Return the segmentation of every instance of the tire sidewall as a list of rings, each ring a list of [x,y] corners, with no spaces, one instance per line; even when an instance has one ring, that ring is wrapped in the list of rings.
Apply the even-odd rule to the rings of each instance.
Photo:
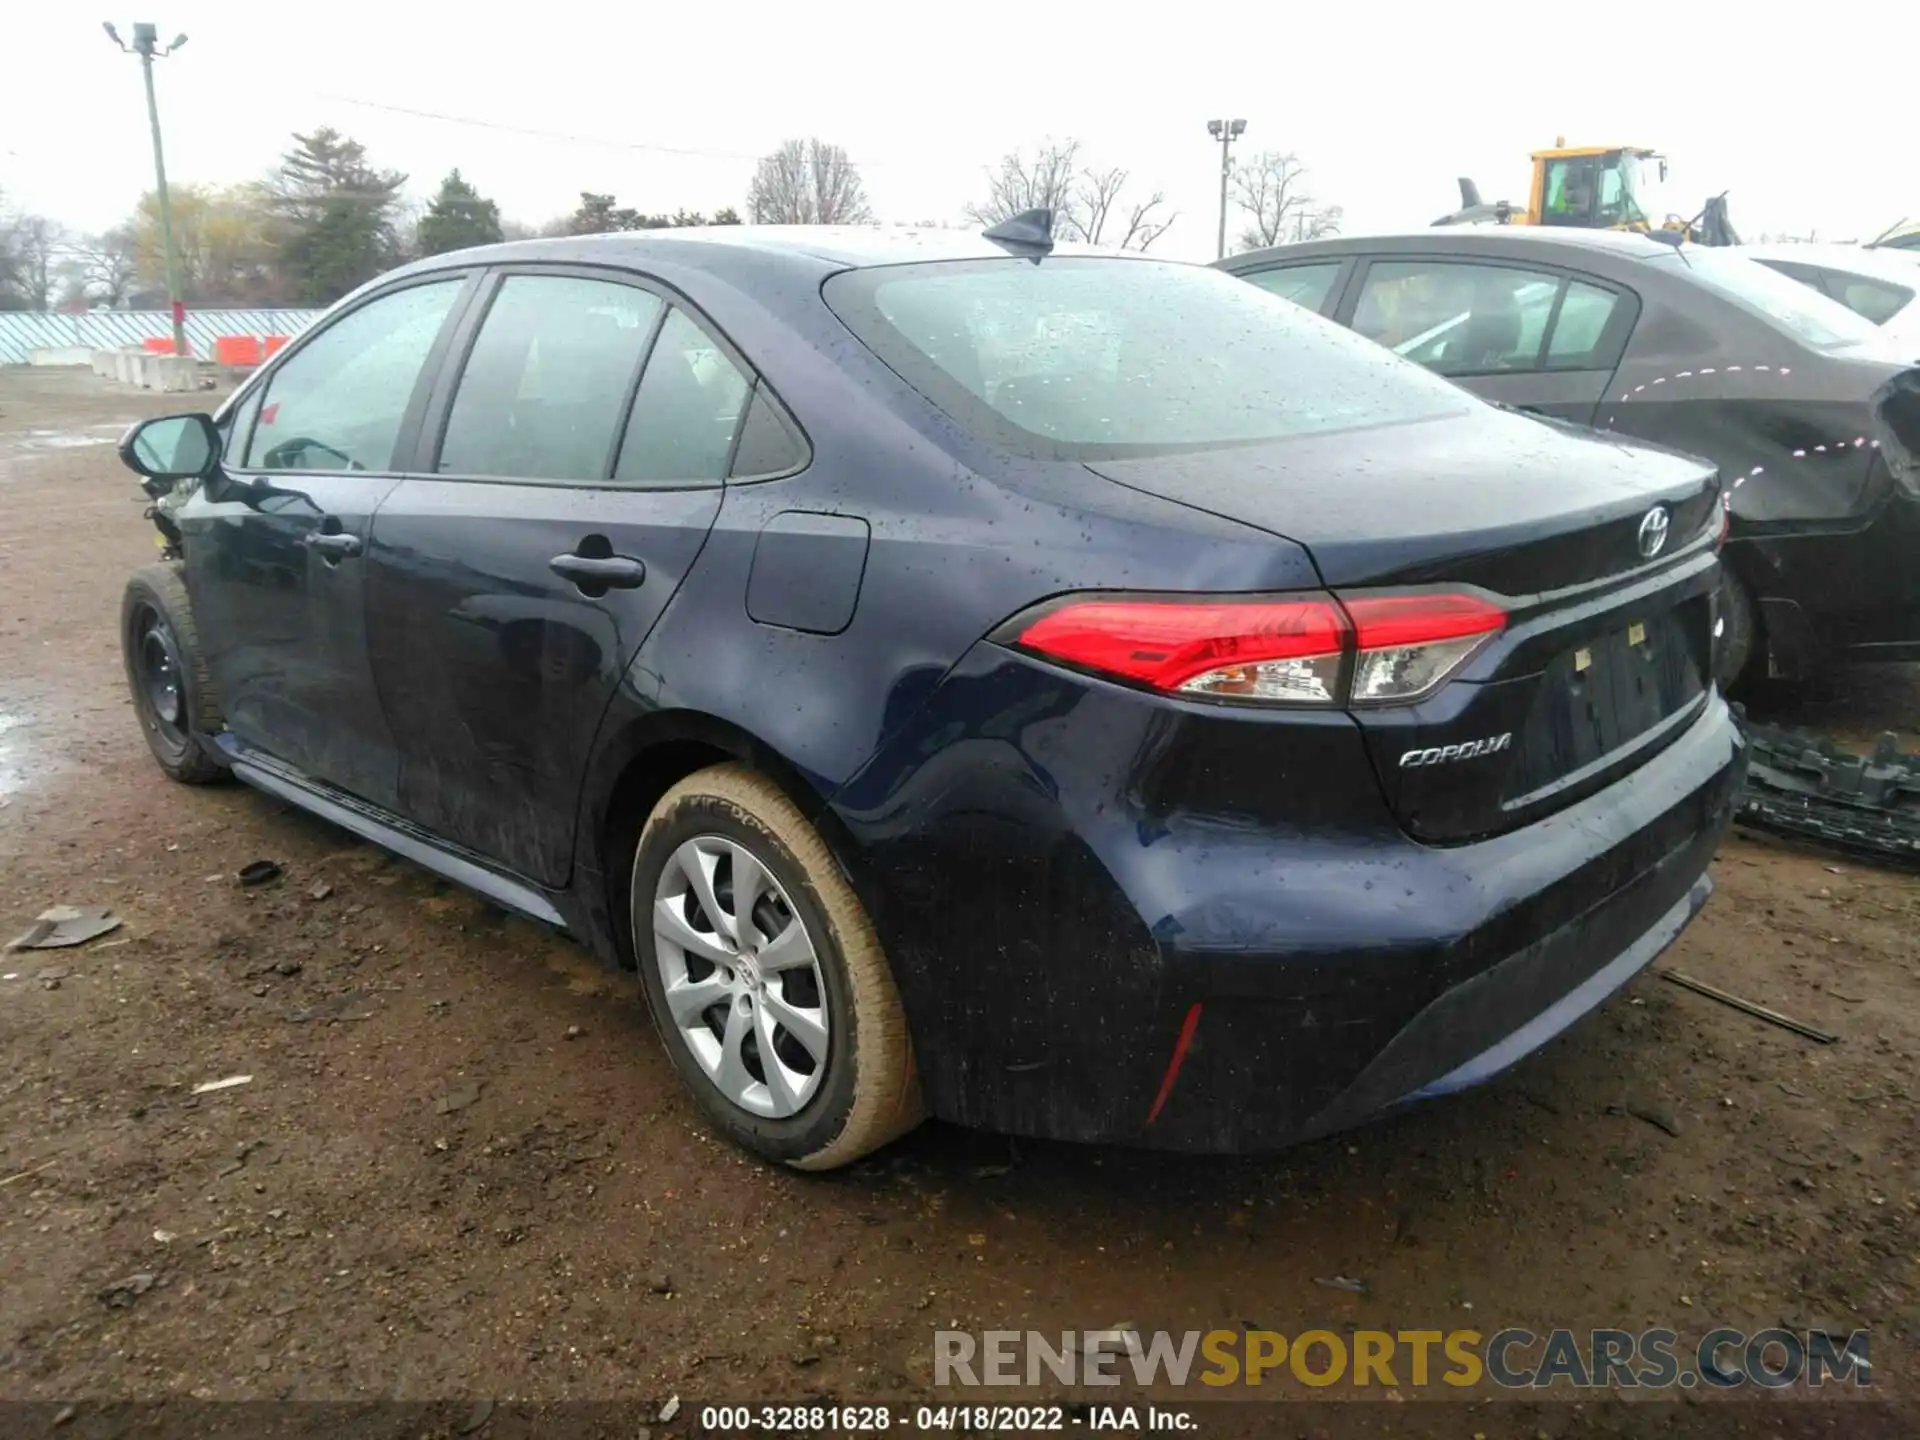
[[[772,829],[729,797],[695,791],[681,794],[650,819],[642,831],[634,861],[629,920],[637,966],[652,1018],[674,1066],[708,1118],[738,1144],[780,1162],[799,1162],[821,1151],[844,1131],[852,1111],[858,1082],[859,1040],[852,985],[838,932],[815,887],[790,849]],[[755,1116],[722,1096],[693,1056],[665,1004],[651,920],[655,891],[662,871],[680,845],[702,835],[716,835],[745,845],[778,881],[812,941],[826,993],[829,1025],[828,1073],[797,1115],[783,1119]]]
[[[1712,667],[1715,679],[1724,694],[1740,689],[1756,663],[1760,645],[1754,604],[1742,581],[1723,561],[1723,570],[1716,597],[1716,610],[1724,625],[1723,635],[1716,637]]]
[[[121,622],[121,646],[130,695],[145,738],[160,766],[174,776],[193,767],[199,740],[196,722],[202,698],[198,691],[195,656],[189,655],[172,599],[140,574],[130,579],[123,600]],[[141,638],[136,622],[141,611],[149,607],[165,624],[173,648],[177,681],[181,690],[183,743],[176,749],[152,718],[137,654]]]

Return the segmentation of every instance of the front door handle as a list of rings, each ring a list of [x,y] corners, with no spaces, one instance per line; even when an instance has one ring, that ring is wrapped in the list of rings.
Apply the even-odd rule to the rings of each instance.
[[[592,556],[569,553],[552,558],[549,568],[557,574],[573,581],[584,590],[603,591],[610,588],[631,589],[640,587],[646,578],[646,567],[641,560],[620,555]]]
[[[362,550],[361,542],[357,536],[349,533],[308,532],[302,539],[301,543],[308,548],[319,552],[331,560],[357,556]]]

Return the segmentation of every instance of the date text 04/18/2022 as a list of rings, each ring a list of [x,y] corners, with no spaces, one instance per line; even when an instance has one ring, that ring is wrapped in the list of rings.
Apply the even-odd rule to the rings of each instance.
[[[787,1405],[703,1407],[699,1417],[702,1434],[762,1433],[797,1434],[816,1432],[836,1434],[883,1433],[896,1429],[909,1432],[1005,1434],[1072,1431],[1186,1433],[1199,1429],[1196,1421],[1186,1410],[1147,1405],[1096,1405],[1072,1410],[1057,1404],[1025,1405],[944,1404],[898,1407],[879,1405]]]

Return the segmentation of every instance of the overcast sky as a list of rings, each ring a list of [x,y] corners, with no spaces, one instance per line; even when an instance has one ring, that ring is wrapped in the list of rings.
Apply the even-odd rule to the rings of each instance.
[[[98,22],[149,19],[191,43],[156,66],[171,179],[222,184],[258,177],[287,148],[289,132],[330,124],[364,142],[374,163],[409,173],[411,192],[425,195],[455,165],[511,218],[537,223],[571,210],[585,188],[651,212],[742,205],[754,158],[788,136],[817,135],[847,147],[882,220],[954,219],[1000,153],[1048,135],[1080,137],[1091,160],[1130,167],[1139,190],[1163,189],[1180,218],[1155,251],[1200,260],[1213,256],[1219,153],[1204,129],[1210,115],[1246,118],[1245,150],[1293,150],[1310,166],[1315,195],[1345,208],[1349,233],[1424,225],[1456,204],[1455,176],[1473,175],[1486,198],[1526,199],[1527,151],[1554,142],[1654,145],[1669,155],[1675,208],[1725,188],[1737,228],[1853,239],[1920,214],[1920,163],[1912,154],[1920,3],[1831,0],[1785,24],[1754,5],[1681,4],[1125,5],[1046,0],[917,6],[912,3],[609,5],[563,0],[534,5],[176,0],[139,12],[93,14],[83,2],[7,6],[7,80],[0,88],[0,187],[11,203],[93,231],[120,221],[153,178],[138,61],[113,49]]]

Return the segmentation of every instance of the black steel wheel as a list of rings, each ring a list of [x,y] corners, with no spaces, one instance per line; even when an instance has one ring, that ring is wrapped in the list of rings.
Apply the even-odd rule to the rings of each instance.
[[[205,743],[223,724],[202,655],[185,585],[176,564],[146,566],[130,577],[123,597],[121,635],[124,661],[132,702],[151,752],[164,772],[181,783],[206,784],[228,773]]]

